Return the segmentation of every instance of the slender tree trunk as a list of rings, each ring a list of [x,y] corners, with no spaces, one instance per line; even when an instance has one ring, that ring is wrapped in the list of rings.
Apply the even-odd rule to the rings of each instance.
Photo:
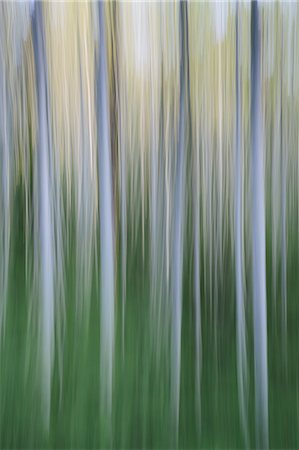
[[[98,135],[98,160],[99,194],[100,228],[101,286],[101,326],[100,347],[101,385],[101,402],[102,412],[105,416],[107,436],[110,440],[111,430],[113,366],[114,352],[114,311],[115,281],[114,276],[115,272],[114,251],[114,231],[112,179],[111,148],[109,117],[110,119],[108,92],[109,92],[108,79],[107,54],[105,28],[105,4],[100,1],[98,5],[99,19],[99,48],[97,74],[97,113]]]
[[[121,270],[122,302],[122,344],[123,356],[124,358],[125,334],[125,320],[126,298],[126,288],[127,266],[127,157],[124,126],[124,117],[123,117],[125,109],[124,107],[125,103],[124,94],[121,90],[122,86],[120,82],[120,75],[121,71],[119,66],[117,68],[117,82],[118,104],[118,137],[119,159],[120,196],[121,224]],[[116,63],[120,64],[118,59],[122,57],[118,55],[118,52],[120,44],[120,37],[117,33],[116,50]],[[118,30],[118,26],[116,26],[116,30]]]
[[[1,238],[0,247],[1,254],[0,277],[0,344],[4,338],[7,298],[10,243],[10,213],[11,167],[9,142],[10,130],[10,110],[8,98],[8,88],[6,80],[5,65],[4,56],[0,54],[0,138],[1,172],[1,184],[0,188],[1,196],[1,210],[2,212],[0,226],[0,240]]]
[[[267,321],[266,298],[265,233],[264,167],[263,166],[263,150],[261,98],[261,52],[260,23],[258,5],[257,1],[253,1],[251,5],[251,148],[251,157],[252,163],[251,167],[252,187],[252,220],[253,260],[253,301],[254,323],[254,350],[255,372],[255,400],[256,430],[257,446],[264,448],[268,447],[268,375],[267,352]]]
[[[155,81],[153,74],[151,74],[151,105],[150,109],[151,121],[150,119],[151,127],[151,138],[150,143],[151,147],[150,156],[150,162],[151,166],[150,173],[150,184],[151,188],[150,195],[150,244],[151,290],[151,299],[153,312],[155,321],[158,308],[157,288],[158,278],[158,247],[159,243],[158,238],[158,167],[158,146],[156,116],[154,95],[155,85]]]
[[[47,111],[48,111],[47,86],[46,52],[45,48],[42,3],[36,3],[32,21],[32,26],[35,68],[37,92],[38,120],[37,157],[38,202],[39,220],[39,244],[41,279],[41,328],[42,332],[41,341],[41,358],[42,370],[41,374],[42,386],[42,398],[43,402],[42,409],[44,417],[44,423],[46,431],[49,431],[50,419],[51,397],[51,381],[54,347],[54,279],[53,256],[53,229],[51,195],[50,170],[49,135]]]
[[[287,328],[287,297],[286,274],[287,269],[286,256],[286,158],[283,134],[283,55],[284,27],[282,22],[281,52],[281,65],[280,88],[280,153],[281,175],[281,259],[282,266],[281,269],[281,286],[282,308],[281,314],[282,322],[282,338],[284,357],[286,357]]]
[[[200,239],[200,198],[199,194],[200,188],[200,183],[199,179],[200,175],[199,152],[199,146],[193,149],[193,153],[192,182],[192,194],[193,216],[193,225],[194,247],[193,251],[194,255],[194,297],[195,319],[195,380],[196,408],[197,422],[199,426],[199,432],[201,429],[201,382],[202,360],[202,337],[201,314],[201,288],[200,277],[201,273],[200,254],[201,250]]]
[[[242,178],[243,164],[243,160],[241,150],[241,109],[240,86],[239,59],[239,5],[237,1],[236,12],[236,142],[235,165],[235,258],[236,292],[236,333],[237,355],[237,364],[238,386],[240,413],[241,422],[246,446],[249,444],[247,410],[247,364],[246,333],[245,308],[244,299],[243,275],[244,269],[243,264],[243,250],[244,248],[242,236],[243,225],[242,210],[242,190],[243,182]]]
[[[178,441],[179,416],[180,398],[180,378],[181,356],[181,333],[182,311],[182,292],[183,270],[184,227],[185,203],[185,167],[186,163],[185,152],[185,145],[186,83],[185,45],[186,33],[186,3],[181,1],[180,6],[179,33],[180,31],[180,89],[178,141],[176,159],[176,167],[174,189],[174,205],[173,228],[173,243],[172,288],[172,299],[173,303],[172,312],[172,350],[171,361],[172,381],[171,386],[173,410],[175,441],[176,445]]]

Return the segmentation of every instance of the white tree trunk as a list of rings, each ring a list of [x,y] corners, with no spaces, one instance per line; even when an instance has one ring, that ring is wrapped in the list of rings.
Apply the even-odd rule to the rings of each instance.
[[[110,436],[112,406],[112,387],[114,348],[114,291],[115,287],[114,248],[113,192],[112,189],[112,171],[111,154],[109,98],[108,93],[109,91],[107,69],[107,56],[105,26],[105,5],[100,1],[98,7],[99,15],[99,56],[97,78],[97,110],[98,132],[98,165],[99,187],[100,233],[101,299],[101,313],[100,358],[101,382],[101,406],[106,417],[107,423],[107,435]]]
[[[10,121],[10,112],[7,87],[4,56],[0,53],[0,133],[1,177],[1,184],[0,188],[1,196],[1,206],[0,239],[1,239],[0,244],[1,260],[0,265],[0,344],[4,336],[8,285],[9,258],[10,238],[10,207],[11,165],[9,147]]]
[[[251,7],[251,147],[251,156],[252,162],[251,166],[252,188],[252,229],[253,251],[253,301],[254,323],[254,350],[255,372],[255,400],[256,430],[257,446],[264,448],[268,447],[268,375],[267,352],[267,326],[266,293],[266,272],[265,249],[265,210],[264,187],[264,176],[262,122],[261,99],[261,52],[259,11],[257,2],[253,1]]]
[[[38,119],[37,160],[37,167],[38,193],[39,229],[39,244],[41,279],[41,300],[42,304],[41,309],[41,358],[42,370],[41,374],[42,386],[42,393],[44,422],[45,430],[49,432],[50,419],[51,397],[51,381],[53,360],[54,344],[54,287],[53,283],[54,279],[53,260],[53,229],[51,195],[50,172],[49,136],[47,110],[47,88],[46,53],[44,39],[44,33],[42,7],[42,3],[36,3],[33,18],[33,39],[37,93]]]
[[[246,333],[245,311],[244,296],[243,276],[244,270],[244,262],[243,253],[244,249],[243,236],[242,198],[243,182],[242,178],[243,168],[243,159],[241,151],[241,109],[240,86],[239,59],[239,21],[238,12],[239,6],[237,2],[236,15],[236,142],[235,165],[235,193],[234,197],[235,201],[235,265],[236,287],[236,331],[238,387],[241,423],[243,431],[246,447],[249,443],[247,411],[248,406],[247,391],[247,373],[248,375],[247,364]]]
[[[172,299],[173,303],[172,310],[172,328],[171,369],[172,383],[171,392],[172,398],[175,440],[176,445],[178,441],[179,415],[180,401],[180,379],[181,357],[181,332],[182,310],[183,259],[184,237],[185,195],[185,167],[186,163],[185,159],[185,113],[186,107],[185,103],[186,97],[186,80],[185,53],[186,49],[185,45],[186,33],[185,20],[186,22],[186,4],[181,2],[179,7],[180,9],[180,24],[179,28],[180,36],[180,91],[178,140],[176,158],[176,166],[174,186],[173,230],[172,265]]]

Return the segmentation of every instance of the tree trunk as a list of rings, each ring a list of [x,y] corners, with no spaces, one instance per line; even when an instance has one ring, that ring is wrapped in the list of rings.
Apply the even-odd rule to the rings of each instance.
[[[241,109],[240,86],[239,61],[239,6],[237,1],[236,12],[236,142],[235,165],[235,259],[236,293],[236,332],[238,388],[240,412],[241,423],[243,431],[246,447],[249,444],[247,410],[248,406],[247,391],[247,361],[246,338],[246,329],[243,280],[244,266],[243,252],[244,248],[243,238],[242,197],[242,192],[243,182],[242,178],[243,168],[243,160],[241,150]]]
[[[99,48],[97,74],[97,113],[98,135],[98,166],[99,190],[100,235],[101,297],[101,325],[100,348],[101,386],[101,402],[102,412],[105,416],[107,438],[110,439],[111,431],[112,397],[112,387],[114,348],[114,295],[115,283],[114,276],[115,272],[114,253],[114,231],[113,208],[112,176],[110,126],[109,100],[108,95],[109,90],[107,70],[108,71],[105,29],[105,5],[100,1],[98,5],[99,21]]]
[[[42,385],[42,409],[44,417],[44,423],[46,431],[49,431],[50,419],[51,395],[51,382],[54,347],[54,279],[53,256],[53,229],[51,195],[50,172],[49,133],[48,125],[47,108],[48,103],[47,90],[46,48],[45,50],[42,4],[36,2],[32,22],[32,27],[37,95],[38,117],[38,127],[37,150],[36,154],[37,160],[36,166],[37,170],[38,190],[39,234],[39,249],[41,269],[41,328],[42,332],[41,341],[41,357],[42,371],[41,375]]]
[[[256,430],[257,446],[264,448],[268,447],[268,375],[267,352],[267,321],[266,298],[265,231],[264,175],[263,158],[261,94],[261,59],[260,28],[259,13],[257,1],[253,1],[251,5],[251,148],[251,158],[252,162],[251,166],[252,188],[252,230],[253,252],[253,302],[254,324],[254,351],[255,373],[255,400]]]

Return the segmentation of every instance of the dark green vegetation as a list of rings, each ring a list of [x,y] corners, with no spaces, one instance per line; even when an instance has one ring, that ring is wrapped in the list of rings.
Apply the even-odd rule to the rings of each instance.
[[[33,326],[29,326],[30,297],[25,280],[25,241],[23,205],[21,188],[17,188],[14,204],[10,269],[9,297],[4,339],[2,343],[0,393],[1,429],[0,448],[48,447],[55,448],[93,448],[110,446],[120,448],[172,448],[170,397],[170,369],[168,347],[161,345],[160,354],[152,343],[154,326],[150,318],[150,305],[147,248],[143,259],[140,240],[134,245],[129,235],[128,244],[127,297],[124,350],[122,341],[121,318],[121,296],[116,296],[116,328],[112,431],[112,442],[107,442],[105,418],[100,416],[100,329],[98,276],[95,264],[89,320],[80,328],[75,318],[75,270],[71,251],[68,259],[66,279],[66,321],[63,357],[62,385],[59,380],[57,355],[54,365],[52,389],[50,435],[46,437],[43,433],[40,405],[40,386],[36,371],[38,339]],[[185,255],[183,310],[179,440],[180,448],[243,448],[243,438],[240,430],[236,366],[234,280],[230,248],[225,249],[226,263],[219,292],[217,322],[202,285],[203,352],[201,396],[201,426],[196,414],[194,366],[194,314],[191,253],[187,244]],[[299,353],[298,338],[299,303],[298,261],[297,242],[290,238],[288,256],[288,284],[287,350],[283,349],[280,319],[280,299],[278,294],[275,316],[272,292],[270,238],[267,243],[268,354],[269,374],[269,443],[272,448],[295,448],[299,446],[298,385]],[[252,312],[250,283],[248,283],[247,309],[249,369],[249,400],[250,444],[254,446],[254,406]]]

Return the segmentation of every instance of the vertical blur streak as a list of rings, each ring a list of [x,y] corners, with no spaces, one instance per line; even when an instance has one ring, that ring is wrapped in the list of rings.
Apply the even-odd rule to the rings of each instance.
[[[105,22],[105,5],[100,1],[98,5],[99,23],[99,36],[97,78],[97,110],[98,132],[98,160],[99,194],[100,234],[101,298],[101,327],[100,344],[101,406],[102,412],[105,417],[106,427],[106,432],[109,440],[111,429],[112,397],[112,384],[114,349],[114,243],[114,227],[113,212],[112,173],[110,139],[109,108],[108,91],[107,58]]]
[[[181,357],[181,332],[182,310],[182,288],[183,266],[184,231],[185,201],[185,153],[186,149],[185,142],[185,124],[186,70],[185,64],[186,50],[185,46],[186,38],[186,12],[187,4],[181,1],[179,7],[180,8],[179,17],[180,51],[180,90],[178,134],[175,175],[174,190],[173,225],[172,272],[172,354],[171,356],[172,396],[174,427],[174,434],[175,444],[178,444],[179,413],[180,397],[180,379]]]
[[[0,204],[1,209],[0,232],[0,251],[1,255],[0,266],[0,345],[4,336],[8,281],[9,256],[10,236],[10,161],[9,154],[10,116],[9,108],[6,107],[9,105],[8,97],[8,91],[6,77],[4,54],[4,40],[1,34],[0,59],[0,129],[1,175],[2,180],[0,188],[1,195]],[[1,20],[1,25],[5,24]]]
[[[118,140],[119,162],[119,181],[120,179],[119,188],[120,205],[121,225],[121,275],[122,319],[122,352],[124,358],[125,326],[126,291],[127,267],[127,179],[126,175],[127,167],[126,163],[127,151],[124,136],[125,136],[124,127],[124,120],[123,115],[125,110],[126,100],[123,98],[124,94],[122,88],[120,77],[122,66],[122,57],[120,48],[121,46],[121,40],[120,33],[117,29],[116,35],[116,39],[117,89],[118,121]],[[117,10],[118,28],[120,27],[121,11],[119,7]]]
[[[151,206],[150,204],[151,218],[150,224],[151,234],[151,277],[152,281],[151,286],[151,300],[153,303],[153,307],[154,317],[156,317],[158,305],[157,304],[158,299],[157,298],[158,292],[157,287],[158,265],[157,255],[158,251],[157,247],[158,245],[157,223],[158,219],[158,212],[157,210],[158,202],[158,149],[157,134],[155,116],[155,106],[154,102],[155,98],[155,80],[153,74],[151,77],[151,106],[150,110],[151,120],[150,119],[151,127],[151,136],[150,140],[151,150],[150,154],[151,156],[151,181],[150,183],[151,187],[150,198]]]
[[[282,20],[281,52],[281,59],[280,82],[280,152],[281,174],[281,248],[281,260],[282,264],[281,275],[281,287],[282,309],[282,344],[284,356],[286,358],[286,351],[287,319],[287,301],[286,294],[287,296],[286,287],[286,166],[285,143],[283,137],[283,63],[283,52],[284,30],[284,23]]]
[[[216,375],[218,378],[218,352],[217,333],[218,311],[219,307],[218,303],[219,297],[219,284],[221,284],[222,252],[222,181],[222,177],[223,163],[222,159],[223,147],[223,133],[222,129],[223,125],[223,102],[222,98],[223,94],[222,81],[223,83],[222,60],[222,38],[220,38],[218,42],[218,140],[217,163],[216,161],[217,168],[216,172],[217,174],[217,178],[215,178],[215,183],[216,197],[215,201],[216,209],[211,211],[216,215],[213,217],[214,239],[215,241],[213,253],[214,263],[214,284],[213,288],[214,310],[214,335],[215,349],[216,371]],[[220,18],[222,28],[223,24],[222,24],[224,12],[223,9],[223,5],[216,4]]]
[[[256,432],[257,446],[261,448],[268,448],[268,376],[267,353],[267,322],[266,299],[265,232],[264,178],[263,155],[262,119],[261,102],[261,62],[260,39],[260,28],[259,13],[257,1],[253,1],[251,5],[251,147],[251,158],[252,162],[251,167],[252,193],[252,229],[253,251],[253,301],[254,323],[254,355],[255,377],[255,398]]]
[[[201,433],[201,384],[202,362],[202,339],[201,306],[201,272],[200,255],[201,251],[200,234],[200,162],[199,147],[198,138],[199,132],[198,128],[195,132],[196,137],[193,141],[192,129],[190,134],[192,141],[192,195],[193,217],[193,243],[194,247],[193,251],[194,257],[194,299],[195,321],[195,402],[196,418],[199,430],[199,436]],[[188,106],[191,107],[190,90],[190,83],[189,81],[188,92]],[[188,114],[190,121],[189,125],[191,129],[191,112],[189,108]],[[197,129],[200,124],[196,124]]]
[[[39,241],[41,268],[41,297],[42,301],[41,312],[41,348],[42,366],[41,370],[42,390],[42,409],[44,417],[44,422],[45,430],[49,431],[50,419],[51,395],[51,380],[54,344],[54,297],[53,274],[53,236],[51,202],[50,171],[49,140],[49,136],[47,112],[47,84],[46,59],[44,36],[42,4],[38,2],[35,6],[32,21],[32,27],[35,67],[37,96],[38,118],[37,160],[36,164],[38,184],[39,237]]]
[[[86,73],[86,80],[87,88],[85,93],[83,85],[83,69],[88,70],[88,60],[86,38],[86,33],[84,39],[83,55],[82,56],[83,62],[80,61],[80,112],[81,138],[80,142],[81,146],[81,166],[77,169],[81,171],[80,175],[81,185],[78,186],[79,191],[78,195],[77,230],[78,235],[77,244],[77,253],[76,257],[77,265],[77,304],[79,311],[79,316],[83,315],[84,307],[86,310],[86,318],[88,318],[89,312],[89,302],[91,286],[92,268],[92,261],[94,241],[93,237],[94,233],[94,207],[92,161],[92,133],[90,129],[92,121],[90,110],[91,110],[91,103],[88,73]]]
[[[123,121],[120,112],[119,115],[118,121],[119,127],[119,137],[120,159],[120,180],[121,187],[120,191],[121,205],[121,249],[122,271],[122,332],[123,348],[124,350],[125,328],[125,318],[126,296],[126,282],[127,272],[126,268],[127,256],[127,203],[126,188],[127,184],[126,177],[126,146],[124,141]]]
[[[235,259],[236,281],[236,333],[237,355],[238,386],[241,424],[243,429],[245,444],[249,446],[249,440],[247,414],[247,373],[248,375],[247,364],[246,333],[245,310],[244,299],[243,276],[244,271],[243,262],[243,251],[244,247],[242,238],[243,234],[242,201],[242,192],[243,182],[242,178],[243,168],[243,160],[241,152],[241,119],[240,115],[241,111],[239,62],[239,5],[237,0],[236,9],[236,142],[235,165]]]

